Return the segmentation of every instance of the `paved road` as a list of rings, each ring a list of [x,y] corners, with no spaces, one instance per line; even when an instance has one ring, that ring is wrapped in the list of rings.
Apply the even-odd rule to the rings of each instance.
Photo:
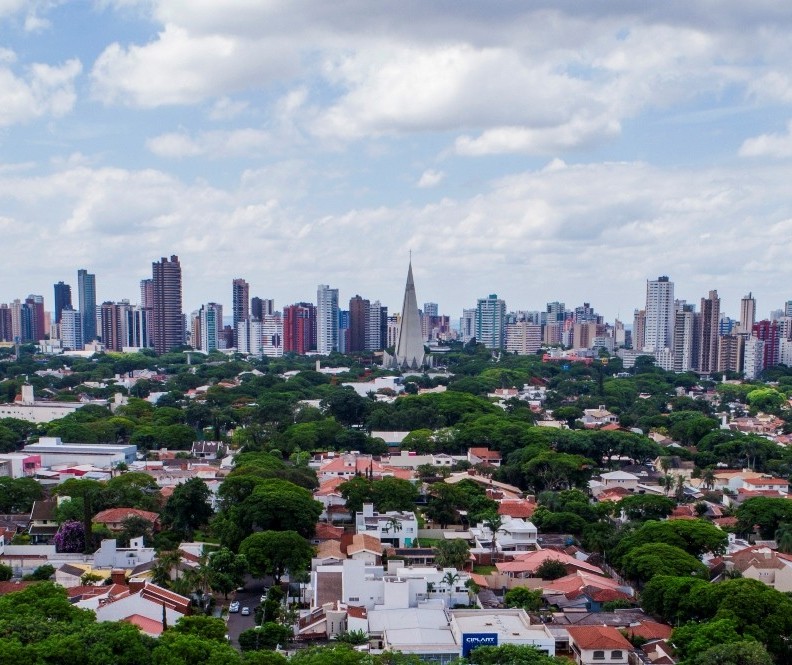
[[[248,578],[243,591],[238,591],[233,595],[229,597],[229,602],[232,600],[239,600],[240,612],[231,614],[228,614],[227,631],[232,646],[239,648],[238,640],[239,634],[245,630],[252,628],[255,624],[254,610],[260,603],[260,598],[265,589],[265,580],[261,580]],[[251,612],[250,616],[243,616],[240,610],[244,607],[249,607]]]

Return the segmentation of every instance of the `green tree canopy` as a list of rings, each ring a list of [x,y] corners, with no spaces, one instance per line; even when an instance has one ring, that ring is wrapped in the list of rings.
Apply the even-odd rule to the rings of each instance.
[[[245,557],[251,573],[259,577],[272,574],[277,585],[285,572],[293,572],[309,569],[314,549],[301,535],[294,531],[285,531],[279,532],[270,531],[255,533],[247,537],[240,546],[240,553]]]

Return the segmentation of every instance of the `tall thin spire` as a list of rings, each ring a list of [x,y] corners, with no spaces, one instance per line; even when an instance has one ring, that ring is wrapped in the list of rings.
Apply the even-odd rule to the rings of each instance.
[[[391,365],[401,368],[417,369],[423,366],[425,362],[425,356],[422,332],[416,297],[413,274],[410,256],[407,278],[398,334],[394,357],[389,359]]]

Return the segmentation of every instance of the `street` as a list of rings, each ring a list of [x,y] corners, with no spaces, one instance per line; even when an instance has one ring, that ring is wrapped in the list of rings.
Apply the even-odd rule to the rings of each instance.
[[[229,597],[229,603],[233,600],[239,601],[240,609],[239,613],[229,613],[227,623],[227,633],[231,643],[235,648],[239,648],[238,638],[240,633],[255,626],[255,609],[260,603],[260,596],[265,593],[266,585],[266,580],[247,578],[245,586],[243,591],[238,591],[233,595]],[[243,616],[241,610],[245,607],[249,607],[251,612],[249,616]]]

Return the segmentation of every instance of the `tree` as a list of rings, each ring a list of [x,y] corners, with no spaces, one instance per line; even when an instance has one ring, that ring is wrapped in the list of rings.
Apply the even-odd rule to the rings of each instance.
[[[244,651],[257,650],[266,648],[273,649],[280,645],[284,645],[292,639],[293,635],[291,628],[274,622],[266,622],[260,626],[242,632],[239,636],[240,649]]]
[[[463,503],[463,497],[461,492],[457,486],[443,482],[439,482],[432,485],[429,491],[430,494],[427,506],[424,511],[425,515],[434,522],[439,523],[441,528],[444,529],[451,523],[456,522],[458,517],[458,507]]]
[[[625,513],[628,519],[632,521],[641,520],[658,520],[669,516],[673,511],[676,506],[676,502],[670,498],[655,495],[639,494],[624,497],[618,502],[617,508]]]
[[[467,661],[472,665],[501,665],[505,663],[512,665],[562,665],[568,661],[549,656],[535,647],[510,644],[506,644],[498,646],[484,646],[476,648],[469,654]]]
[[[737,621],[728,618],[716,619],[701,623],[692,622],[677,628],[673,631],[672,639],[675,649],[675,654],[686,661],[693,660],[699,655],[713,647],[742,641],[743,637],[739,634]]]
[[[15,479],[7,477],[0,477],[0,513],[6,514],[21,513],[29,513],[35,501],[42,499],[44,495],[42,487],[35,479],[26,477]]]
[[[415,503],[419,495],[418,489],[411,481],[394,477],[386,477],[379,480],[373,480],[371,487],[371,493],[375,508],[378,512],[401,511],[410,511],[415,509]]]
[[[697,558],[689,554],[683,549],[662,543],[650,542],[630,550],[628,555],[622,561],[621,570],[625,576],[639,584],[645,583],[656,575],[684,576],[689,575],[705,579],[709,578],[709,569]]]
[[[777,544],[778,551],[788,554],[792,553],[792,524],[788,523],[781,523],[775,533],[774,538]]]
[[[696,665],[773,665],[773,659],[763,645],[755,641],[743,640],[722,644],[717,644],[698,654],[694,661]]]
[[[450,567],[459,570],[463,570],[470,558],[470,550],[466,541],[462,539],[454,539],[440,541],[435,547],[435,561],[436,565],[442,568]]]
[[[153,535],[153,527],[152,522],[145,518],[137,515],[130,515],[121,522],[122,528],[118,538],[124,546],[128,546],[131,540],[142,536],[146,545],[150,545]]]
[[[235,554],[227,548],[223,548],[211,554],[208,561],[208,577],[209,587],[214,591],[223,593],[226,600],[231,591],[241,585],[244,580],[244,575],[248,564],[244,556]]]
[[[172,494],[169,498],[162,512],[162,521],[165,526],[185,537],[191,537],[194,531],[208,523],[213,513],[211,506],[209,502],[211,493],[205,482],[199,478],[192,478],[187,481],[176,486]]]
[[[85,532],[83,523],[79,521],[68,521],[61,524],[53,539],[57,551],[65,553],[79,553],[84,551],[85,547]],[[71,503],[70,500],[65,503]]]
[[[516,587],[506,592],[504,599],[506,607],[522,608],[529,612],[534,612],[541,608],[542,604],[542,590],[531,590],[524,587]]]
[[[13,570],[11,566],[4,564],[0,564],[0,581],[9,581],[13,576]]]
[[[267,479],[255,488],[253,492],[243,504],[240,518],[252,528],[275,530],[293,530],[305,537],[311,537],[314,533],[317,521],[323,509],[322,504],[314,500],[311,492],[290,482],[277,479]]]
[[[491,512],[484,517],[483,526],[491,533],[491,541],[490,543],[492,560],[494,561],[497,549],[497,534],[503,525],[503,517],[496,512]]]
[[[760,497],[755,497],[745,500],[738,508],[736,514],[738,521],[738,529],[744,533],[752,533],[757,527],[761,537],[765,539],[771,539],[775,534],[781,523],[792,523],[792,502],[782,498]]]
[[[336,641],[352,645],[362,645],[367,643],[369,639],[367,632],[363,630],[353,630],[339,634],[336,638]]]
[[[309,568],[314,549],[304,538],[294,531],[286,531],[278,532],[271,531],[255,533],[245,539],[240,546],[240,554],[244,555],[248,563],[251,573],[259,577],[272,574],[276,584],[280,583],[281,578],[285,572],[301,570]]]
[[[539,565],[535,571],[535,576],[543,580],[555,580],[564,577],[568,574],[565,566],[560,561],[552,559],[547,559]]]
[[[211,617],[196,615],[198,616],[184,616],[180,618],[172,629],[176,632],[187,635],[193,635],[201,638],[226,643],[226,627],[225,622],[221,619]]]
[[[454,585],[460,580],[459,574],[452,571],[447,571],[441,580],[441,582],[447,586],[449,599],[449,608],[452,607],[452,594],[454,589]]]

